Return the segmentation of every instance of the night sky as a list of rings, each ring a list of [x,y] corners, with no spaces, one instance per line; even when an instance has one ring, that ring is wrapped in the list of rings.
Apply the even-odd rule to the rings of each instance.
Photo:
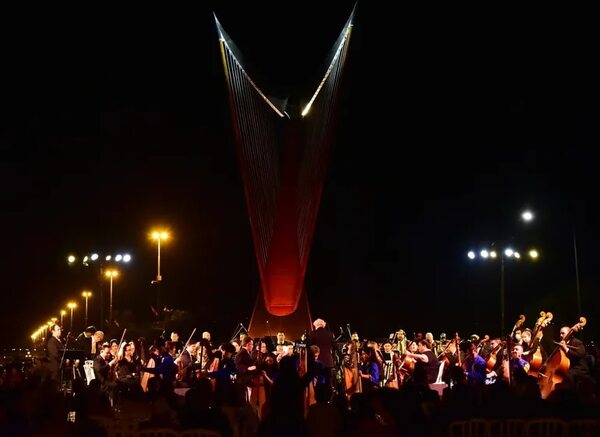
[[[365,2],[358,7],[344,78],[340,119],[305,281],[313,316],[325,318],[335,330],[348,324],[368,337],[387,337],[393,330],[472,333],[499,335],[500,263],[467,260],[466,251],[506,242],[522,250],[534,246],[542,253],[539,262],[506,262],[506,329],[523,313],[530,328],[541,310],[554,312],[557,327],[578,322],[573,234],[577,239],[583,312],[588,318],[585,339],[598,338],[599,312],[600,185],[597,178],[598,124],[597,36],[583,20],[558,13],[550,19],[516,10],[463,12],[400,9],[397,13]],[[107,14],[103,18],[16,20],[3,32],[2,115],[0,127],[0,193],[3,240],[1,278],[3,327],[0,345],[22,345],[37,326],[56,315],[69,299],[77,299],[76,330],[83,328],[81,289],[91,289],[90,320],[98,325],[98,281],[94,268],[66,265],[67,254],[131,252],[133,260],[114,284],[114,305],[122,320],[148,321],[154,318],[149,306],[155,302],[156,246],[147,236],[154,225],[165,225],[174,237],[162,246],[163,302],[192,312],[192,326],[212,331],[221,340],[229,339],[239,322],[247,326],[260,284],[230,121],[225,84],[212,9],[266,89],[295,91],[323,73],[323,63],[354,5],[346,0],[324,9],[318,2],[229,2],[201,10],[147,10],[135,15]],[[526,226],[518,217],[525,207],[533,209],[537,219]]]

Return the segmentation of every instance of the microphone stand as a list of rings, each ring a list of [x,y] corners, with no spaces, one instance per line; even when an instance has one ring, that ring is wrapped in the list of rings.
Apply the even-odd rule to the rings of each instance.
[[[60,390],[63,390],[63,382],[64,370],[63,368],[64,360],[71,332],[68,332],[66,338],[60,363],[59,367],[60,375]]]

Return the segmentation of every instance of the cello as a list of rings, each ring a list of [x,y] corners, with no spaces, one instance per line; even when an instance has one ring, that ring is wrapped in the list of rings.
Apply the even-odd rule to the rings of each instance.
[[[540,343],[543,336],[542,329],[546,327],[553,320],[553,313],[541,311],[538,319],[536,323],[532,337],[532,343],[529,350],[534,351],[526,355],[525,358],[529,361],[530,367],[527,375],[529,375],[537,377],[539,371],[543,364],[543,360]]]
[[[546,399],[554,390],[557,384],[561,383],[564,379],[570,367],[570,360],[567,356],[562,347],[559,344],[549,356],[545,364],[539,374],[539,378],[538,382],[540,389],[542,399]],[[570,339],[574,332],[578,332],[586,325],[587,321],[585,317],[580,317],[579,322],[572,326],[562,340],[566,343]]]

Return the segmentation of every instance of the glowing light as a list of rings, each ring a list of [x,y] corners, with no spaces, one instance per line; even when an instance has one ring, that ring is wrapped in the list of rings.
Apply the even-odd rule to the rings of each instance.
[[[497,252],[495,250],[491,250],[489,255],[491,256],[489,257],[495,259],[497,256]]]
[[[77,303],[75,302],[69,302],[67,305],[68,308],[72,310],[72,309],[77,308]]]
[[[128,254],[123,255],[123,259],[122,257],[123,262],[127,263],[130,262],[131,258],[132,257]]]
[[[83,291],[82,293],[82,297],[87,298],[91,297],[92,296],[92,292],[90,291]]]
[[[529,254],[530,258],[535,259],[537,259],[539,256],[539,254],[537,250],[533,249],[529,251]]]
[[[111,255],[107,255],[105,258],[106,261],[110,261],[112,258],[112,256]]]
[[[475,259],[476,255],[474,251],[469,251],[467,255],[469,259]]]
[[[157,231],[153,231],[151,234],[152,239],[157,240],[167,240],[170,236],[168,232],[166,231],[161,231],[155,230]]]
[[[526,211],[524,211],[521,215],[522,219],[527,222],[533,220],[534,216],[532,212],[528,210]]]
[[[91,258],[92,261],[96,261],[98,258],[99,257],[97,253],[93,253],[95,254],[92,254],[90,258]]]
[[[76,261],[76,257],[73,255],[69,255],[67,258],[68,263],[71,264],[75,262]]]
[[[105,276],[111,278],[117,277],[119,274],[120,273],[116,270],[108,270],[105,272]]]
[[[489,256],[489,252],[486,250],[481,250],[480,255],[482,258],[487,259]]]
[[[115,261],[118,262],[120,262],[122,259],[123,258],[121,254],[117,254],[115,257]]]
[[[516,259],[520,259],[521,257],[520,253],[515,251],[513,255]]]
[[[504,254],[508,257],[512,257],[514,253],[514,251],[510,248],[506,248],[508,249],[505,249]]]

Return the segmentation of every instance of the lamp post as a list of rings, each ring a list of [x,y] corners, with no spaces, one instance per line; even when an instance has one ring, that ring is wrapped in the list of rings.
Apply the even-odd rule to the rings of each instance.
[[[90,291],[83,291],[81,296],[85,298],[85,325],[87,328],[88,324],[88,299],[92,296],[92,292]]]
[[[162,278],[160,271],[161,251],[161,240],[167,240],[169,237],[169,233],[164,230],[156,230],[152,232],[151,237],[152,239],[157,241],[157,273],[156,280],[151,281],[151,285],[152,284],[156,285],[156,291],[157,295],[156,298],[157,306],[157,310],[160,310],[160,285]]]
[[[500,327],[501,337],[504,337],[505,319],[505,258],[519,260],[522,258],[521,253],[507,246],[505,249],[500,251],[500,318],[501,318]],[[498,252],[494,249],[486,250],[488,249],[482,249],[477,255],[474,251],[470,251],[466,254],[470,260],[475,260],[478,256],[485,260],[494,260],[498,258]],[[535,249],[530,249],[528,253],[529,258],[534,261],[538,259],[540,253]]]
[[[105,271],[105,276],[109,278],[110,282],[109,303],[109,316],[110,322],[112,325],[113,321],[113,278],[117,277],[120,273],[116,270],[109,270]]]
[[[80,257],[70,253],[67,257],[67,263],[72,266],[80,264],[86,267],[92,267],[96,269],[97,277],[99,284],[99,313],[101,326],[104,326],[105,321],[104,320],[104,289],[103,285],[104,267],[107,263],[110,265],[123,263],[127,264],[132,261],[132,256],[128,253],[116,253],[100,254],[96,252],[93,252]]]
[[[73,312],[77,305],[75,302],[69,302],[67,305],[67,306],[70,310],[70,331],[73,332]]]
[[[160,273],[161,244],[161,240],[167,240],[169,237],[169,233],[166,231],[152,231],[152,239],[157,240],[157,271],[156,282],[162,281],[162,277]]]
[[[64,316],[65,316],[67,312],[64,309],[60,311],[60,323],[61,329],[64,325],[63,324],[64,320]]]

